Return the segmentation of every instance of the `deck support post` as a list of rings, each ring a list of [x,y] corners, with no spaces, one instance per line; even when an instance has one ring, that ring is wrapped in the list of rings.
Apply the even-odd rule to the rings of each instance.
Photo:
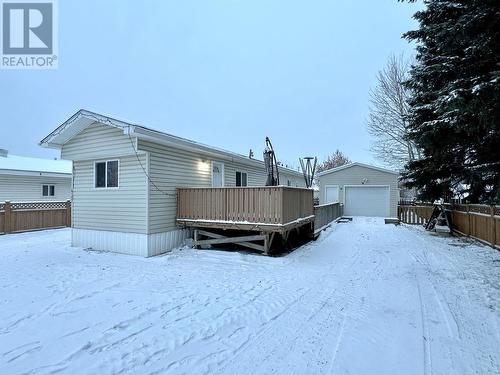
[[[67,200],[65,203],[66,213],[66,227],[70,227],[72,226],[72,222],[71,205],[71,200]]]
[[[273,233],[268,233],[264,234],[264,254],[267,255],[269,254],[269,251],[273,240],[275,235],[275,232],[271,232]]]
[[[197,243],[199,239],[199,231],[198,229],[194,229],[194,236],[193,234],[194,240],[194,248],[198,249],[200,247],[197,244]]]
[[[12,230],[11,225],[11,220],[12,222],[11,215],[12,209],[10,201],[5,201],[4,208],[4,232],[5,234],[9,234],[11,231]]]

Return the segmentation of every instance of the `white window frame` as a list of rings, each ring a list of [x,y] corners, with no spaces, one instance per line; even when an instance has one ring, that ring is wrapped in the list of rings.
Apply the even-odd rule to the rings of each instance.
[[[324,204],[334,203],[332,202],[327,202],[327,189],[332,187],[336,187],[337,189],[337,202],[341,202],[340,187],[339,185],[331,184],[327,184],[326,186],[325,184],[324,195]]]
[[[56,195],[56,184],[52,183],[44,183],[42,184],[41,185],[41,196],[42,198],[46,198],[55,197]],[[43,195],[43,188],[44,186],[48,186],[48,195]],[[54,188],[54,195],[50,195],[50,187],[53,186]]]
[[[247,175],[246,176],[246,185],[240,185],[239,187],[248,187],[248,172],[244,171],[246,172],[240,170],[236,170],[235,173],[235,186],[238,187],[237,185],[236,184],[236,174],[239,172],[241,175],[241,181],[243,178],[243,174]]]
[[[224,163],[217,161],[212,161],[211,166],[211,173],[212,187],[214,187],[214,178],[213,169],[215,164],[217,164],[221,166],[222,182],[221,188],[225,186],[225,170]]]
[[[96,190],[115,190],[119,189],[120,185],[120,160],[118,159],[107,159],[105,160],[98,160],[94,161],[93,172],[93,188]],[[118,166],[117,177],[117,186],[115,187],[108,187],[107,184],[107,174],[108,162],[117,162]],[[96,184],[96,165],[99,163],[105,163],[105,186],[103,187],[97,187]]]

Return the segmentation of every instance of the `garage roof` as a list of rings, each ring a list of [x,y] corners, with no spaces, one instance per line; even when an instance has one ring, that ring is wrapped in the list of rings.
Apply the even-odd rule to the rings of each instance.
[[[316,175],[319,177],[328,174],[332,173],[349,168],[354,166],[358,166],[372,169],[377,170],[383,172],[399,175],[399,172],[394,171],[362,163],[357,162],[353,162],[353,163],[346,164],[338,167],[329,169],[321,172]]]

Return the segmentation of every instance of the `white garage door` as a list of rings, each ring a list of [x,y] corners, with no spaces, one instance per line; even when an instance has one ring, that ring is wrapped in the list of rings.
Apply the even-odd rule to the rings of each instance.
[[[365,186],[345,186],[345,200],[344,215],[349,216],[368,216],[389,217],[389,187],[368,186],[364,185]]]

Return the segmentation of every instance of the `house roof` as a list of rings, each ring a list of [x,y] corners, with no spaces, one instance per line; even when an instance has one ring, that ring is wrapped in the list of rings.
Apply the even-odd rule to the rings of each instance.
[[[191,151],[197,151],[205,154],[232,159],[247,164],[262,166],[264,161],[256,159],[249,158],[244,155],[211,146],[150,128],[117,119],[86,110],[82,109],[77,112],[41,141],[39,144],[44,147],[60,149],[66,143],[78,134],[94,123],[100,123],[121,129],[126,134],[130,134],[130,136]],[[280,171],[302,176],[302,173],[285,167],[280,167]]]
[[[72,162],[65,160],[55,160],[20,156],[9,154],[6,156],[0,156],[0,174],[33,174],[37,175],[44,174],[58,174],[70,177],[72,173]]]
[[[316,175],[319,177],[328,174],[336,172],[342,170],[350,168],[354,166],[358,166],[372,169],[383,172],[399,175],[399,173],[395,171],[374,166],[362,163],[357,162],[353,162],[353,163],[346,164],[338,167],[329,169],[321,172]]]

